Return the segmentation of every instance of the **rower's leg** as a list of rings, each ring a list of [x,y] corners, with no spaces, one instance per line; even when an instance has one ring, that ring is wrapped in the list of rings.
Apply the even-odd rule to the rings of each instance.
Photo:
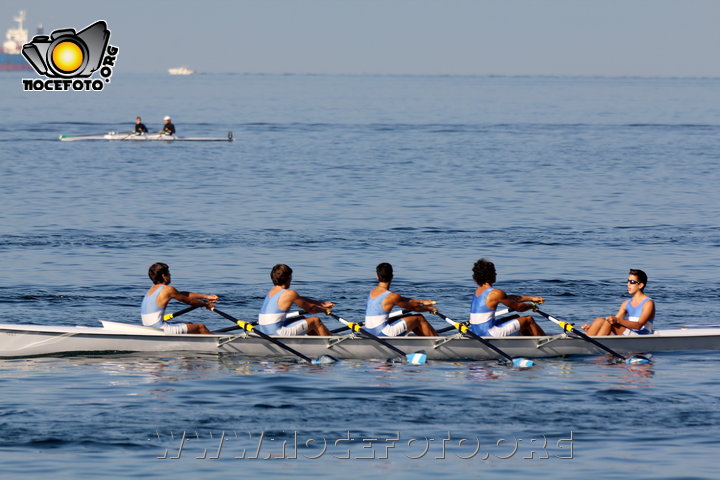
[[[421,336],[438,336],[437,332],[424,317],[423,315],[413,315],[415,316],[404,317],[402,320],[406,323],[408,330],[416,335]]]
[[[544,331],[534,320],[532,316],[524,316],[517,319],[520,324],[520,331],[522,335],[531,336],[544,336],[546,335]]]
[[[331,336],[332,334],[322,322],[319,317],[311,317],[306,319],[308,325],[308,329],[307,334],[317,336]]]
[[[198,323],[200,324],[187,323],[188,333],[195,334],[210,334],[212,333],[204,324]]]
[[[626,329],[626,327],[621,325],[611,325],[610,328],[610,334],[617,335],[623,335]]]
[[[604,336],[611,335],[612,333],[612,329],[613,325],[605,319],[603,319],[603,323],[599,325],[599,327],[595,333],[593,334],[596,336]]]
[[[595,336],[599,334],[597,333],[603,325],[607,323],[603,317],[598,317],[593,320],[592,324],[587,325],[583,325],[582,328],[589,336]]]

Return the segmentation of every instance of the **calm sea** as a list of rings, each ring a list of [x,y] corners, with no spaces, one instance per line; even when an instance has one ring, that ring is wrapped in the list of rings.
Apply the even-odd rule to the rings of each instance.
[[[643,268],[650,277],[647,292],[658,302],[658,327],[719,323],[714,312],[720,295],[720,193],[720,79],[383,76],[201,75],[187,77],[117,74],[102,93],[22,93],[19,73],[0,75],[0,299],[3,323],[94,325],[101,319],[136,322],[150,263],[168,262],[177,288],[219,294],[221,308],[240,318],[253,319],[270,284],[269,269],[278,262],[295,269],[295,287],[305,295],[335,301],[338,314],[360,319],[377,262],[395,265],[395,290],[411,297],[436,299],[446,315],[465,317],[473,289],[470,266],[481,256],[496,262],[499,287],[509,292],[545,296],[546,311],[578,323],[614,312],[624,297],[627,269]],[[651,366],[609,365],[604,357],[542,360],[531,370],[508,370],[492,362],[431,363],[424,366],[391,365],[380,362],[346,362],[320,367],[279,360],[225,356],[129,355],[0,360],[0,469],[6,478],[112,478],[295,477],[381,476],[391,478],[528,478],[717,479],[716,452],[720,429],[719,353],[658,354]],[[138,114],[151,129],[159,129],[163,115],[171,115],[181,136],[222,136],[232,130],[234,143],[58,142],[58,136],[130,130]],[[225,320],[208,312],[195,312],[184,318],[220,328]]]

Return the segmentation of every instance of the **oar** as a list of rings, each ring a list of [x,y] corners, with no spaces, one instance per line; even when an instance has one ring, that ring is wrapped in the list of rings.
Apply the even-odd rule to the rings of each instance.
[[[392,320],[396,320],[401,319],[408,316],[414,315],[413,311],[406,310],[402,310],[394,311],[389,314],[388,318]],[[336,334],[344,331],[350,329],[348,326],[344,326],[330,331],[331,333]],[[357,325],[363,326],[361,321]]]
[[[373,340],[376,341],[401,356],[405,357],[410,364],[425,364],[427,360],[427,355],[422,352],[416,352],[407,354],[395,346],[371,333],[357,323],[350,322],[331,312],[326,312],[326,314],[332,317],[353,331]]]
[[[286,319],[295,320],[304,319],[307,312],[303,311],[295,311],[287,314]],[[235,325],[233,326],[215,330],[214,329],[213,333],[223,333],[236,330],[243,329],[239,326]],[[257,321],[251,323],[253,326],[257,325]]]
[[[492,350],[503,358],[503,363],[519,368],[528,368],[534,366],[534,362],[532,360],[519,357],[518,358],[514,358],[494,345],[492,343],[471,331],[468,326],[462,323],[456,322],[438,311],[436,310],[431,313],[433,313],[452,325],[456,329],[465,335],[480,342]]]
[[[111,132],[106,131],[104,132],[99,133],[87,134],[71,135],[69,136],[80,137],[96,136],[103,135],[114,134],[118,134],[129,133],[127,132],[121,132],[109,131]]]
[[[164,315],[163,320],[167,322],[178,316],[179,316],[199,308],[199,306],[190,306],[186,308],[185,308],[174,313],[166,314]]]
[[[511,316],[500,318],[498,319],[498,323],[503,323],[512,319],[519,318],[519,315],[511,315]],[[453,326],[444,327],[444,328],[437,330],[437,333],[440,334],[457,329]],[[505,315],[511,311],[508,309],[504,309],[496,312],[495,316]],[[464,322],[465,326],[469,322]]]
[[[505,317],[497,318],[497,323],[500,324],[504,323],[511,320],[519,318],[521,315],[517,314],[513,314]],[[453,326],[444,327],[444,328],[437,330],[438,334],[444,333],[452,330],[456,330],[456,329],[453,324]],[[469,322],[464,322],[463,325],[468,325]]]
[[[311,364],[316,364],[333,363],[338,360],[329,355],[322,355],[316,359],[311,359],[303,354],[282,342],[258,330],[251,323],[236,319],[230,315],[215,308],[214,311],[230,321],[237,324],[240,328],[248,332],[251,332],[267,341],[272,343]]]
[[[601,349],[607,352],[616,358],[623,361],[627,364],[646,364],[651,363],[650,359],[641,355],[634,355],[631,357],[626,357],[615,351],[589,336],[581,330],[574,327],[574,325],[560,320],[551,315],[544,312],[535,307],[534,306],[533,311],[538,313],[559,326],[566,332],[571,332]]]

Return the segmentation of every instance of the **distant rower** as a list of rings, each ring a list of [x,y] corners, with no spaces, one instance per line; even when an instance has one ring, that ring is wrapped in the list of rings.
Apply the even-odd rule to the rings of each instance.
[[[176,131],[175,127],[171,120],[171,116],[165,116],[163,120],[164,120],[164,125],[163,129],[160,133],[167,135],[175,135]]]
[[[142,123],[142,120],[140,116],[137,116],[135,120],[135,127],[133,133],[136,135],[142,135],[149,132],[148,131],[148,130],[144,123]]]

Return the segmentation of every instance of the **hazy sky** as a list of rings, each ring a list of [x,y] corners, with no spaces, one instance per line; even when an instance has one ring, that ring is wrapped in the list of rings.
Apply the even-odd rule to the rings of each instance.
[[[56,28],[82,28],[99,19],[106,20],[112,33],[110,43],[121,48],[117,68],[127,72],[160,72],[184,64],[204,72],[295,73],[477,74],[520,75],[527,74],[560,75],[720,76],[720,0],[244,0],[232,1],[210,0],[188,2],[162,0],[101,2],[96,0],[3,0],[0,6],[0,34],[13,25],[12,18],[21,8],[27,11],[31,36],[37,23],[43,23],[47,33]]]

